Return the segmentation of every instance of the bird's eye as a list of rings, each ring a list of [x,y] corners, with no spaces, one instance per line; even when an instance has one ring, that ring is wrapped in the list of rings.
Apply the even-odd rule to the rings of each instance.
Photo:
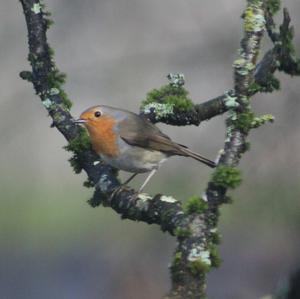
[[[96,111],[94,114],[96,118],[97,116],[97,118],[101,116],[101,112],[100,111]]]

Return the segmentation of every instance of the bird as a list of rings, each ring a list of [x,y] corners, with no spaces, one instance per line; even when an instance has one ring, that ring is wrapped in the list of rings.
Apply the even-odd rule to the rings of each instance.
[[[140,194],[162,163],[172,156],[180,156],[192,158],[213,168],[216,167],[216,163],[192,151],[184,145],[172,141],[170,137],[165,134],[145,117],[129,111],[122,109],[104,105],[97,105],[89,108],[82,112],[79,118],[73,122],[85,126],[89,134],[93,150],[99,155],[102,160],[113,167],[134,174],[123,184],[126,185],[138,174],[143,173],[149,173],[147,177],[139,189]]]

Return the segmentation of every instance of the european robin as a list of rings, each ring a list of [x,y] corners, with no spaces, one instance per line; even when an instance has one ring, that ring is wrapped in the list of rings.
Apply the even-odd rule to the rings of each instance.
[[[125,185],[139,173],[151,172],[150,173],[140,188],[140,193],[162,163],[171,156],[181,156],[190,157],[211,167],[217,166],[214,162],[192,151],[185,146],[174,142],[157,127],[145,118],[132,112],[122,109],[101,105],[88,108],[81,114],[79,119],[74,122],[83,124],[88,130],[93,148],[105,162],[118,169],[133,173],[135,173],[126,181]]]

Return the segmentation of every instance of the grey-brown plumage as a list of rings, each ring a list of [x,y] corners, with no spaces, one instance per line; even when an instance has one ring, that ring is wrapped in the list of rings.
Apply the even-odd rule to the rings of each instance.
[[[168,156],[176,155],[190,157],[195,159],[211,167],[215,167],[216,165],[214,162],[192,151],[185,146],[174,142],[165,134],[160,131],[159,128],[154,125],[147,120],[140,116],[136,114],[130,112],[131,116],[130,118],[127,118],[120,122],[119,129],[120,127],[120,137],[129,144],[135,146],[163,152]]]
[[[190,157],[211,167],[216,167],[214,162],[192,151],[185,146],[174,142],[157,127],[141,116],[126,110],[101,105],[92,107],[83,112],[77,122],[84,124],[88,130],[90,135],[93,148],[101,157],[106,162],[116,168],[136,174],[146,172],[150,172],[148,177],[140,189],[140,192],[161,164],[164,161],[169,157],[174,155]]]

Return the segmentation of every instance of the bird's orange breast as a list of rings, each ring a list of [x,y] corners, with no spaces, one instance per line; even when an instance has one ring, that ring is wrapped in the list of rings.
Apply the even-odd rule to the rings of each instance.
[[[92,144],[93,149],[99,154],[105,155],[111,157],[116,157],[119,153],[117,141],[118,137],[114,131],[114,128],[116,123],[114,119],[110,117],[106,116],[102,116],[101,118],[97,119],[97,121],[92,121],[87,123],[86,126],[89,132]]]

